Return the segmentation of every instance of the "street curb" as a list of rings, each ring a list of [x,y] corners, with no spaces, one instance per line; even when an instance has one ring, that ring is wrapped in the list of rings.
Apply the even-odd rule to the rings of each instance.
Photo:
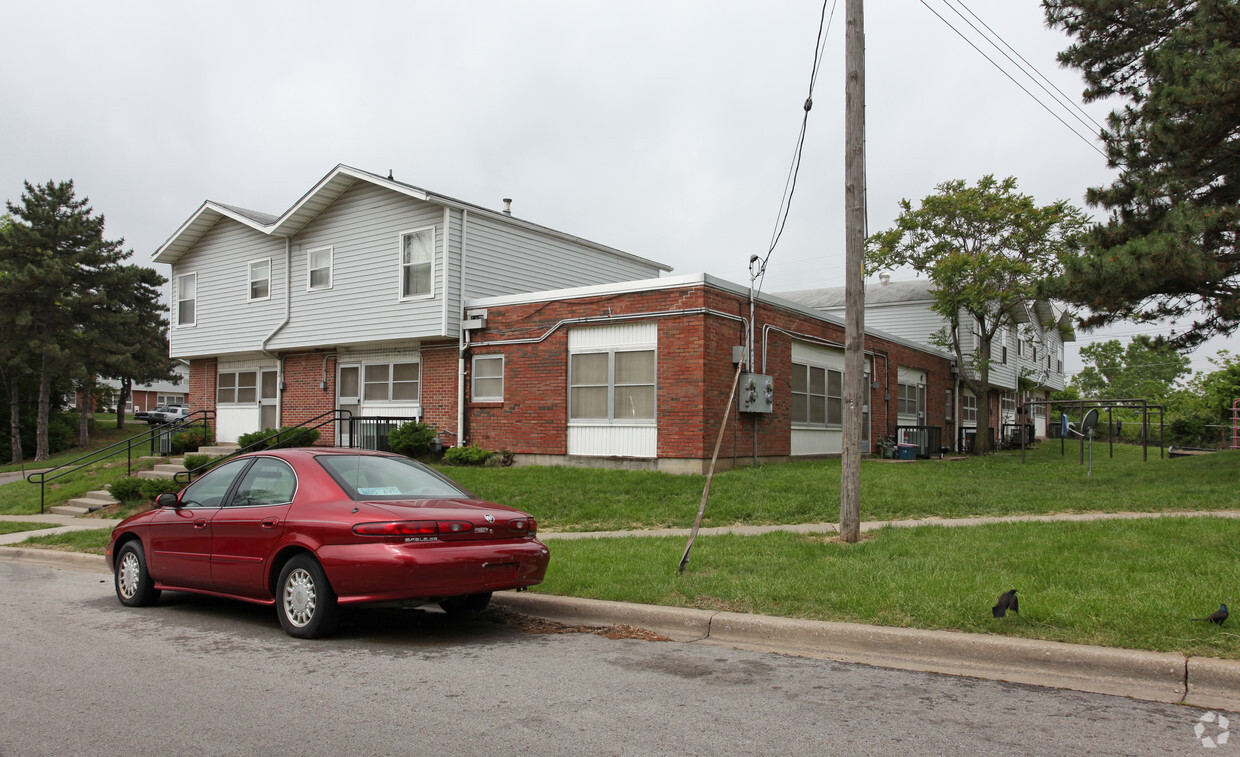
[[[1235,712],[1240,712],[1240,661],[1198,657],[1190,657],[1187,662],[1187,695],[1184,701],[1188,704],[1209,709],[1224,709]]]
[[[17,561],[42,565],[50,567],[64,567],[95,572],[110,573],[105,556],[99,555],[44,549],[35,549],[6,546],[0,546],[0,560]]]
[[[537,594],[504,592],[494,595],[493,604],[562,623],[599,626],[628,624],[659,633],[674,640],[788,654],[883,667],[956,675],[1222,709],[1240,712],[1240,661],[1195,657],[1179,654],[1073,644],[991,635],[888,627],[665,607]]]
[[[1090,692],[1240,712],[1240,661],[999,636],[819,621],[598,600],[523,592],[501,592],[494,595],[493,604],[519,612],[572,625],[604,626],[629,625],[657,633],[675,641],[772,652],[906,670],[913,670]],[[0,546],[0,559],[110,574],[104,556],[49,550]]]

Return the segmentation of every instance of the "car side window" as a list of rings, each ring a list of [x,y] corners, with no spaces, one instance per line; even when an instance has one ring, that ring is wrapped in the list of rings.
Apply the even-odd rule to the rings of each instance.
[[[296,490],[296,477],[291,467],[283,461],[275,458],[263,458],[259,457],[244,475],[231,500],[230,506],[255,506],[281,504],[291,502]]]
[[[222,464],[207,473],[197,481],[191,484],[185,489],[180,501],[183,507],[221,507],[225,496],[238,476],[242,473],[251,461],[247,459],[241,459]]]

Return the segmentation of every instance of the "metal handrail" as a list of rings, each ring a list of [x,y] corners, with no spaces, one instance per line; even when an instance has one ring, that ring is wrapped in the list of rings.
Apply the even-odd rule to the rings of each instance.
[[[150,426],[147,430],[132,437],[94,451],[50,469],[31,473],[25,479],[30,483],[40,485],[40,514],[45,510],[45,484],[112,457],[124,446],[127,454],[127,474],[132,473],[132,452],[136,442],[149,443],[154,451],[155,440],[161,435],[172,431],[192,428],[200,424],[209,429],[215,417],[215,410],[194,411],[186,418],[154,426]]]
[[[179,483],[188,484],[198,472],[203,472],[220,464],[224,461],[250,451],[272,448],[274,445],[267,443],[274,439],[277,445],[281,437],[291,436],[301,431],[308,430],[314,430],[329,424],[349,421],[352,416],[351,411],[337,408],[314,417],[298,425],[280,429],[271,435],[255,441],[228,454],[212,460],[202,465],[186,471],[179,471],[173,475],[173,480]]]

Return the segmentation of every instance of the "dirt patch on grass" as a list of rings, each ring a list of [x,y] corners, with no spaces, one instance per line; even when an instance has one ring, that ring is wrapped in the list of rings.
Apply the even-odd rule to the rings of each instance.
[[[670,641],[669,638],[650,631],[625,624],[605,626],[571,625],[526,615],[505,608],[493,607],[485,611],[484,616],[494,622],[506,625],[528,633],[537,634],[591,633],[610,639],[634,639],[657,642]]]

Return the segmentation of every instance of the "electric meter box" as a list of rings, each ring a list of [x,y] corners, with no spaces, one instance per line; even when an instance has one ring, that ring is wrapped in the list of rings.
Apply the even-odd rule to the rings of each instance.
[[[741,373],[739,381],[738,392],[741,412],[758,413],[773,413],[774,382],[772,376],[749,373]]]

